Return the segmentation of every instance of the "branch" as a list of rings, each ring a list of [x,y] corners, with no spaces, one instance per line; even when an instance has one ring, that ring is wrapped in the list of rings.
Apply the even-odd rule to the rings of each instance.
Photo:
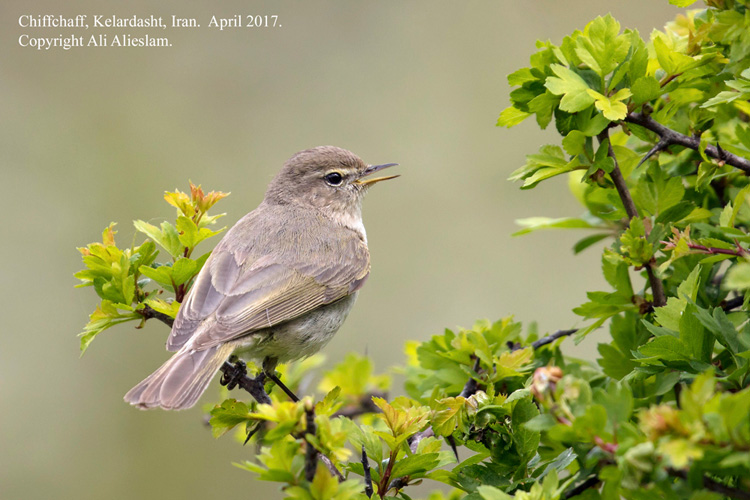
[[[725,485],[714,480],[707,476],[703,476],[703,487],[709,490],[734,499],[741,500],[750,500],[750,492],[745,491]],[[667,473],[670,475],[684,480],[688,479],[687,474],[684,470],[680,470],[671,468],[667,468]]]
[[[577,486],[569,490],[564,493],[563,498],[567,500],[568,499],[577,496],[581,494],[586,490],[599,484],[600,480],[597,475],[593,475],[595,476],[590,477],[581,483]]]
[[[608,129],[606,129],[596,137],[602,145],[607,140],[608,156],[613,159],[614,165],[613,169],[610,175],[626,211],[629,219],[639,217],[636,207],[631,196],[624,178],[622,174],[609,138],[609,134]]]
[[[305,465],[304,469],[305,475],[305,479],[311,483],[314,479],[317,467],[318,452],[309,439],[307,439],[307,436],[315,437],[316,431],[314,416],[314,408],[308,400],[305,406],[306,420],[305,438],[306,443],[305,460]]]
[[[364,474],[365,488],[365,493],[369,499],[371,498],[374,492],[369,462],[364,445],[363,444],[361,454],[361,459],[363,467]]]
[[[318,453],[317,457],[327,468],[331,474],[333,476],[337,478],[339,483],[346,481],[342,474],[336,467],[331,460],[331,459],[322,453]]]
[[[725,311],[729,311],[738,307],[742,306],[744,302],[744,297],[740,296],[741,297],[736,297],[725,301],[721,304],[721,308]]]
[[[667,145],[679,145],[700,152],[700,138],[688,136],[675,131],[661,124],[646,114],[640,113],[630,113],[623,121],[644,127],[660,136],[660,143],[663,142]],[[741,170],[750,175],[750,160],[731,153],[724,150],[719,146],[706,145],[705,153],[709,156]]]
[[[559,330],[547,336],[541,338],[535,341],[531,345],[535,350],[543,346],[551,343],[560,338],[571,335],[577,332],[579,329],[570,329],[568,330]]]
[[[610,141],[608,129],[606,129],[601,133],[597,137],[600,143],[607,141],[608,152],[608,156],[612,158],[614,165],[613,169],[610,175],[630,220],[640,216],[631,196],[624,178],[619,168],[619,165]],[[646,268],[654,299],[654,307],[658,307],[666,305],[666,295],[664,290],[662,281],[657,277],[654,271],[655,262],[652,261]]]
[[[243,362],[239,361],[234,365],[226,360],[219,370],[224,374],[221,381],[222,385],[226,385],[229,390],[233,389],[235,386],[239,386],[250,394],[259,404],[271,404],[270,398],[265,391],[264,385],[265,375],[261,372],[257,378],[252,378],[247,375]]]
[[[174,322],[174,319],[167,315],[159,312],[153,309],[153,308],[146,304],[143,309],[137,311],[143,316],[144,320],[152,319],[157,319],[171,328]]]

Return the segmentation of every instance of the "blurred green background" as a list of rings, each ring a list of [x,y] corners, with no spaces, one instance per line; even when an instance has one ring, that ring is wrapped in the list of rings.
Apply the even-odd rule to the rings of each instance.
[[[103,333],[80,360],[77,335],[97,301],[91,289],[72,289],[81,258],[75,248],[97,239],[109,221],[119,221],[119,241],[126,245],[134,238],[133,218],[158,220],[175,216],[161,196],[166,189],[187,189],[187,179],[233,194],[219,205],[229,226],[261,201],[266,185],[284,161],[300,149],[328,143],[351,149],[369,163],[399,162],[400,180],[378,186],[369,195],[364,209],[373,263],[371,276],[346,324],[324,352],[332,363],[349,351],[371,354],[379,371],[403,361],[402,346],[409,339],[423,340],[445,328],[513,314],[525,323],[536,319],[544,332],[576,325],[571,309],[583,301],[585,290],[602,288],[597,249],[574,258],[570,248],[581,234],[549,233],[511,239],[515,219],[535,215],[578,215],[582,210],[567,193],[564,178],[524,193],[504,179],[541,143],[558,139],[529,122],[509,131],[493,126],[507,102],[506,74],[526,64],[538,38],[556,41],[596,16],[610,12],[624,25],[648,33],[678,12],[665,1],[638,0],[409,2],[155,2],[134,1],[117,5],[99,1],[33,2],[6,0],[0,5],[2,33],[0,73],[0,147],[5,228],[2,232],[2,301],[5,313],[0,354],[0,499],[281,498],[275,486],[257,482],[252,475],[229,465],[253,454],[228,437],[216,441],[204,424],[200,408],[178,413],[137,411],[121,401],[124,393],[163,362],[167,328],[155,323],[137,331],[129,325]],[[165,31],[174,47],[158,49],[114,48],[38,51],[18,46],[20,14],[196,16],[202,28]],[[279,14],[281,29],[208,30],[210,15],[228,16],[236,14]],[[576,353],[591,357],[597,342],[588,340]],[[52,28],[36,31],[51,37],[71,30]],[[213,385],[202,401],[216,400],[218,383]],[[150,30],[110,30],[143,35]]]

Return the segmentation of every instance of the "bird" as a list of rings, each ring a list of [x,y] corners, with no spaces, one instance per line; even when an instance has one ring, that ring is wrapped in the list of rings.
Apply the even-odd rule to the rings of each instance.
[[[298,152],[289,159],[270,183],[260,205],[237,222],[221,239],[198,274],[179,309],[166,344],[167,351],[176,352],[164,364],[125,395],[125,401],[141,409],[160,408],[171,410],[187,409],[194,405],[224,363],[232,356],[261,362],[263,373],[273,374],[277,365],[310,356],[327,344],[342,325],[370,273],[370,258],[362,215],[362,199],[373,184],[399,176],[368,177],[374,173],[397,164],[368,165],[352,152],[335,146],[320,146]]]

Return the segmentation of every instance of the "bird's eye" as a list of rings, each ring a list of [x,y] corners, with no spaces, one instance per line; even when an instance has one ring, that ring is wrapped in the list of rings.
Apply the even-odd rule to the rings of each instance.
[[[343,176],[338,172],[333,172],[326,174],[324,178],[327,183],[332,186],[337,186],[341,184],[343,180]]]

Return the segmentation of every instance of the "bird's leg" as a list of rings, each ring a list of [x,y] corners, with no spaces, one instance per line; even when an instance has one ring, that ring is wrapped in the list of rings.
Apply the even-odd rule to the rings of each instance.
[[[275,368],[278,360],[268,357],[263,361],[263,373],[277,385],[281,390],[287,394],[290,399],[294,402],[298,402],[299,398],[284,384],[281,381],[276,375]]]

